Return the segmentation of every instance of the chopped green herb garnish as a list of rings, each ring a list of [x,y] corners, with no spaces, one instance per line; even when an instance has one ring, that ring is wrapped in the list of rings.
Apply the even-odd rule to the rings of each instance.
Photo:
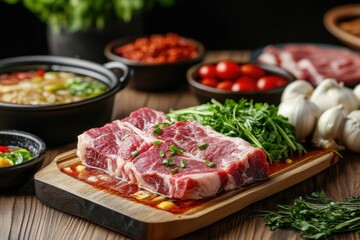
[[[165,152],[162,150],[160,150],[159,153],[160,156],[163,157],[165,156]]]
[[[135,150],[131,152],[132,157],[134,158],[139,155],[139,154],[138,150]]]
[[[120,139],[123,141],[128,137],[131,135],[127,133],[128,134],[126,134]]]
[[[306,152],[303,146],[297,142],[295,135],[295,128],[289,123],[288,119],[278,114],[278,108],[274,105],[270,105],[266,103],[254,103],[245,99],[241,99],[237,102],[231,99],[227,99],[224,104],[212,99],[209,103],[178,110],[170,111],[169,116],[180,121],[185,121],[190,119],[195,120],[205,126],[209,126],[218,132],[231,137],[240,137],[249,142],[254,146],[260,148],[266,153],[269,162],[284,160],[295,153],[300,155]]]
[[[354,232],[360,235],[360,196],[357,196],[348,198],[343,202],[339,202],[332,199],[328,198],[324,192],[312,193],[312,195],[304,198],[300,197],[294,200],[293,205],[277,205],[280,209],[278,212],[262,211],[260,216],[264,217],[265,224],[272,230],[280,228],[294,228],[300,231],[300,236],[307,239],[330,239],[332,235],[337,233]]]
[[[173,144],[169,147],[172,157],[173,156],[175,156],[184,152],[185,151],[177,147]]]
[[[199,150],[203,150],[206,149],[209,145],[206,143],[199,145],[198,148]]]
[[[168,123],[159,123],[158,125],[157,123],[153,132],[154,135],[160,135],[162,132],[162,127],[165,126],[169,126],[172,124]]]
[[[103,93],[108,89],[107,85],[101,82],[95,81],[87,81],[85,78],[81,77],[74,77],[66,80],[66,87],[68,91],[71,95],[80,96],[93,96],[91,97],[97,96]]]
[[[211,161],[206,160],[205,163],[208,167],[213,168],[217,165],[213,162],[209,162]]]
[[[161,144],[161,141],[159,140],[155,140],[153,143],[153,145],[157,146]]]
[[[162,133],[162,129],[158,127],[156,127],[153,132],[154,135],[160,135]]]
[[[174,174],[179,172],[179,168],[174,168],[171,170],[171,174]]]
[[[184,160],[181,160],[180,162],[180,166],[181,168],[185,168],[187,164],[188,163]]]
[[[168,158],[170,159],[164,159],[162,163],[162,165],[168,166],[172,166],[176,164],[175,163],[172,158]]]

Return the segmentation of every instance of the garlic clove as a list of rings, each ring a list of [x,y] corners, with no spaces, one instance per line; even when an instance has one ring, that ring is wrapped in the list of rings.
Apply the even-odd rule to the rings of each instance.
[[[353,118],[359,120],[360,120],[360,110],[355,110],[351,112],[350,113],[347,117],[348,118]]]
[[[339,104],[345,102],[344,107],[347,112],[348,113],[359,108],[360,106],[360,102],[359,100],[352,89],[349,88],[344,86],[342,89],[343,93],[342,98],[338,98],[340,99]]]
[[[321,138],[326,139],[334,139],[338,138],[344,122],[346,116],[343,105],[339,105],[331,108],[322,113],[317,123],[317,131]]]
[[[341,139],[343,143],[349,150],[360,153],[360,119],[358,114],[357,113],[347,117],[343,126]]]
[[[339,83],[334,79],[327,78],[323,80],[315,89],[310,99],[313,102],[317,105],[322,112],[327,110],[340,104],[342,104],[347,112],[351,112],[351,111],[359,108],[360,103],[352,89],[345,87],[343,83]]]
[[[341,145],[340,145],[333,139],[325,139],[321,138],[319,134],[318,133],[317,129],[316,129],[313,135],[313,145],[316,147],[330,149],[341,150],[345,149],[345,147]]]
[[[329,99],[328,93],[329,89],[331,89],[337,87],[337,83],[335,79],[323,79],[319,84],[314,90],[313,93],[310,98],[310,101],[314,102],[319,108],[321,112],[323,112],[328,109],[332,107],[333,105],[332,100],[334,99]]]
[[[314,90],[314,88],[308,81],[302,80],[295,80],[287,85],[284,90],[281,97],[281,101],[284,101],[288,99],[292,99],[300,95],[303,96],[310,97]]]
[[[360,84],[357,84],[354,89],[354,91],[353,89],[354,93],[360,102]]]
[[[316,122],[320,114],[320,112],[318,108],[315,104],[311,102],[304,96],[300,95],[292,99],[288,99],[280,103],[278,110],[278,114],[287,117],[290,124],[292,124],[295,128],[295,135],[298,140],[304,141],[306,137],[310,135],[313,131],[316,125]]]

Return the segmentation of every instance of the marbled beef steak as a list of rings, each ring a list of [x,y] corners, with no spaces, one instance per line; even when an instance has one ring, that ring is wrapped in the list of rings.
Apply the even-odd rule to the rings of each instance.
[[[228,137],[216,132],[209,127],[203,126],[195,121],[182,122],[173,120],[167,120],[165,113],[142,107],[123,120],[117,120],[107,124],[103,127],[90,129],[79,136],[77,154],[85,165],[106,170],[109,174],[117,177],[121,181],[126,181],[153,192],[173,198],[184,199],[200,199],[213,196],[222,191],[231,190],[258,181],[267,179],[269,175],[269,169],[265,153],[260,149],[252,147],[249,143],[240,138]]]

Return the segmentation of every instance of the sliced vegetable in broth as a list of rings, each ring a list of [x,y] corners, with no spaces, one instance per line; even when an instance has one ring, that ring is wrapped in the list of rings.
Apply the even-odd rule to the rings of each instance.
[[[41,69],[36,71],[22,72],[17,72],[6,74],[0,74],[0,102],[16,104],[37,105],[48,105],[70,103],[79,101],[98,96],[108,90],[108,86],[105,84],[91,77],[90,77],[68,72],[45,71]]]
[[[23,163],[33,158],[33,157],[30,151],[24,148],[22,148],[11,146],[0,146],[0,167],[5,167],[12,166],[14,165]]]

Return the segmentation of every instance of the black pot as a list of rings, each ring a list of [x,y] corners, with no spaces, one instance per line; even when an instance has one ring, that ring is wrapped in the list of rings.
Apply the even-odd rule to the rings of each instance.
[[[109,86],[109,90],[103,94],[93,98],[73,103],[53,105],[23,105],[4,103],[0,103],[0,129],[14,129],[26,131],[37,135],[43,139],[47,145],[52,146],[71,142],[76,140],[77,135],[90,128],[101,126],[110,121],[111,119],[115,94],[127,85],[130,74],[130,72],[127,66],[118,62],[109,62],[102,65],[88,61],[73,58],[54,56],[25,56],[0,60],[0,74],[3,73],[41,69],[57,71],[65,71],[92,77],[104,83]]]

